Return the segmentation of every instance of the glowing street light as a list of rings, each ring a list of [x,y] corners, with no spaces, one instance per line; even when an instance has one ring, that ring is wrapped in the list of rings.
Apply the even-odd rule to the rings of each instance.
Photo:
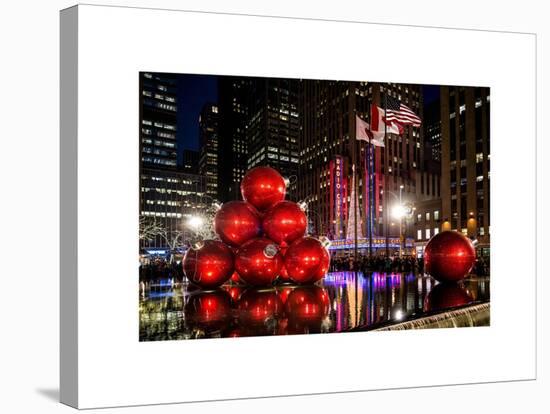
[[[198,228],[204,224],[204,218],[200,216],[191,216],[187,221],[187,225],[196,231]]]
[[[405,206],[401,204],[394,206],[392,213],[393,217],[398,220],[402,219],[407,213],[407,210]]]

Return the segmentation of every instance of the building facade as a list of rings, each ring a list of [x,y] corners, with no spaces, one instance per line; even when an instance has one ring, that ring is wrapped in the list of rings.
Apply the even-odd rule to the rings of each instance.
[[[192,174],[198,174],[199,170],[200,152],[188,149],[184,149],[182,155],[182,170],[187,173]]]
[[[479,241],[479,248],[482,254],[487,254],[490,238],[490,88],[474,87],[441,87],[441,133],[442,137],[441,148],[441,175],[442,183],[441,190],[443,219],[447,226]]]
[[[218,79],[219,119],[218,166],[218,191],[221,202],[240,199],[240,183],[247,170],[248,158],[248,144],[246,133],[248,121],[251,80],[249,78],[225,76]]]
[[[206,190],[206,182],[204,177],[197,174],[197,170],[187,170],[178,167],[177,163],[178,153],[176,133],[177,133],[177,78],[168,74],[140,73],[140,187],[139,191],[140,209],[140,249],[147,251],[151,249],[170,249],[182,243],[186,218],[199,213],[204,210],[207,201],[204,197]],[[193,157],[196,165],[198,161],[197,154],[189,156]]]
[[[176,79],[167,75],[163,75],[148,73],[140,73],[140,148],[141,164],[143,168],[175,169],[177,165],[177,143],[176,139],[177,119],[177,86]]]
[[[417,186],[417,172],[422,164],[423,154],[423,128],[406,126],[402,135],[387,134],[384,147],[376,147],[369,154],[366,142],[355,140],[356,115],[369,122],[371,102],[384,109],[384,94],[388,94],[408,106],[422,118],[422,89],[416,85],[304,80],[301,101],[302,113],[300,143],[300,165],[297,196],[307,202],[309,212],[315,216],[317,234],[327,234],[334,240],[349,238],[346,232],[347,222],[354,213],[349,211],[353,165],[357,175],[358,223],[365,237],[372,235],[376,240],[399,237],[412,237],[412,234],[400,234],[399,226],[393,225],[390,210],[400,202],[411,203],[416,200]],[[373,189],[369,192],[367,174],[367,160],[373,160]],[[372,204],[372,232],[367,231],[368,215],[367,207]],[[390,249],[384,249],[384,253],[391,254]],[[372,203],[367,200],[372,196]]]
[[[218,132],[219,112],[217,104],[209,103],[202,108],[199,119],[199,143],[200,147],[199,170],[199,174],[206,177],[206,194],[216,200],[218,199]]]
[[[295,199],[296,183],[299,162],[298,143],[300,135],[300,115],[299,108],[300,80],[294,79],[260,78],[252,78],[250,88],[249,114],[246,129],[246,134],[248,145],[247,170],[259,165],[269,165],[276,169],[284,176],[290,179],[290,185],[288,189],[288,198]]]

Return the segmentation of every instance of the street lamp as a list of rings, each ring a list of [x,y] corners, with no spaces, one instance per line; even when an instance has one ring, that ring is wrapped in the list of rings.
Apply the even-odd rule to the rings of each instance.
[[[199,227],[203,225],[204,221],[204,218],[200,216],[190,216],[188,220],[187,221],[187,225],[193,229],[195,231],[197,231]]]
[[[414,209],[410,203],[403,205],[402,194],[405,185],[400,185],[399,190],[399,204],[394,207],[392,211],[392,214],[395,219],[399,220],[399,241],[400,239],[399,248],[399,256],[402,257],[403,253],[403,246],[404,242],[403,231],[403,218],[411,215]],[[396,193],[395,195],[392,191],[387,192],[397,199]]]

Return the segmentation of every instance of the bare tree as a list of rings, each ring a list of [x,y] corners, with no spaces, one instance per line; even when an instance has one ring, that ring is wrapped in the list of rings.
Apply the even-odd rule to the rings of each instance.
[[[161,235],[164,229],[163,226],[158,223],[155,218],[151,217],[140,216],[139,221],[139,239],[141,240],[148,241],[152,240]]]

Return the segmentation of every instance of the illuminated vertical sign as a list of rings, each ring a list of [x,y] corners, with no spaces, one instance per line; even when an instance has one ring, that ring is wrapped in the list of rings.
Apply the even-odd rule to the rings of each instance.
[[[343,217],[345,217],[345,198],[346,196],[345,181],[343,177],[343,158],[340,156],[336,156],[330,163],[330,177],[331,183],[330,206],[330,216],[333,232],[332,239],[339,239],[343,237]]]

